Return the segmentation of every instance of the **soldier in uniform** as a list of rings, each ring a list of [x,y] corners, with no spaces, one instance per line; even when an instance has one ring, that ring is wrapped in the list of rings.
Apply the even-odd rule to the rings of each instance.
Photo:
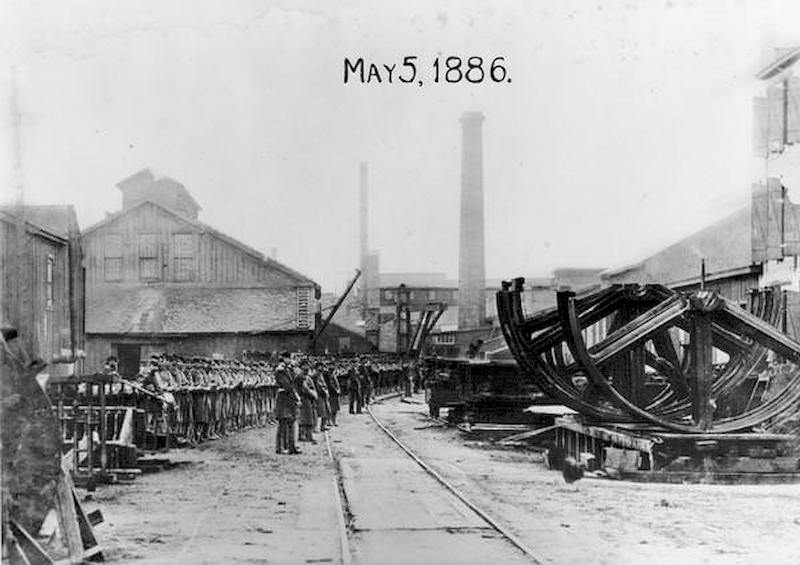
[[[365,361],[361,366],[360,370],[362,377],[362,404],[367,405],[371,404],[374,388],[374,381],[371,368],[369,362]]]
[[[348,386],[349,404],[349,414],[362,413],[362,386],[360,372],[356,367],[352,367],[349,372]]]
[[[318,397],[316,405],[318,416],[320,420],[320,431],[323,432],[330,428],[331,420],[331,409],[329,401],[329,390],[322,372],[322,364],[318,362],[313,372],[314,382]]]
[[[329,394],[330,418],[331,423],[334,427],[338,425],[336,421],[337,414],[340,408],[339,399],[341,392],[341,387],[337,373],[337,369],[333,369],[329,366],[323,368]]]
[[[314,440],[312,431],[316,422],[316,403],[318,395],[312,378],[305,369],[297,367],[295,371],[295,383],[301,399],[300,410],[298,419],[299,429],[299,440],[314,443],[318,443]]]
[[[277,391],[276,402],[276,415],[278,419],[278,425],[276,435],[276,453],[281,454],[285,453],[294,454],[300,453],[295,444],[295,422],[297,417],[300,398],[294,385],[293,380],[289,373],[289,369],[281,363],[276,370]]]
[[[415,378],[416,370],[415,363],[412,361],[407,367],[406,373],[406,377],[404,381],[404,397],[409,398],[412,396],[413,385]]]

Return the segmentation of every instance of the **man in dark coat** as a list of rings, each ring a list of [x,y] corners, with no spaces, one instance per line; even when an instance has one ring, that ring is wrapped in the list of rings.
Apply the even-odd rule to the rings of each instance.
[[[301,400],[298,422],[299,426],[299,441],[306,441],[317,444],[313,437],[313,429],[316,422],[316,403],[318,395],[312,378],[307,371],[298,367],[295,370],[295,385]]]
[[[276,453],[286,453],[295,454],[300,453],[295,444],[295,422],[297,417],[300,400],[287,367],[281,363],[275,371],[277,390],[275,411],[278,422],[276,437]]]
[[[317,415],[320,421],[320,432],[328,430],[331,424],[331,411],[329,399],[329,390],[325,379],[322,373],[322,365],[318,363],[312,373],[317,394],[317,399],[316,403]]]
[[[328,366],[323,368],[324,373],[328,388],[329,394],[330,415],[331,423],[334,427],[338,425],[336,421],[337,414],[340,408],[339,399],[341,392],[341,387],[336,370]]]
[[[405,378],[404,383],[404,397],[409,398],[412,396],[414,383],[417,377],[417,369],[416,362],[413,360],[407,365]]]
[[[349,412],[352,414],[362,412],[362,386],[360,372],[356,367],[350,369],[348,383],[349,405]],[[358,410],[354,411],[354,406]]]
[[[374,382],[371,369],[369,364],[365,363],[360,367],[362,387],[362,402],[365,406],[371,404],[374,386]]]

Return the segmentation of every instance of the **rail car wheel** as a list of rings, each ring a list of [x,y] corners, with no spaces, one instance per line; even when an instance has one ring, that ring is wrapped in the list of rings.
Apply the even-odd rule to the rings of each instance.
[[[457,405],[449,409],[448,414],[447,420],[451,425],[455,425],[463,422],[465,415],[466,411],[464,405]]]

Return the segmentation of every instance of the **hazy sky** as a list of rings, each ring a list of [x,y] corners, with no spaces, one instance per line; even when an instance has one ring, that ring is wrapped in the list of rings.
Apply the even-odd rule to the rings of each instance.
[[[457,275],[461,112],[484,111],[487,276],[545,275],[558,266],[619,266],[639,259],[745,203],[758,171],[751,156],[751,100],[759,86],[753,76],[773,47],[800,44],[800,7],[797,2],[718,1],[612,2],[521,1],[517,2],[204,1],[162,2],[5,2],[0,17],[0,52],[4,53],[1,95],[6,101],[11,67],[15,65],[21,124],[22,181],[28,203],[74,203],[83,228],[121,207],[117,182],[144,167],[184,183],[203,207],[200,219],[267,253],[276,246],[280,260],[316,279],[327,290],[341,289],[358,263],[358,162],[370,162],[370,247],[380,251],[383,271],[440,271]],[[432,84],[431,62],[438,55],[505,57],[512,83]],[[343,57],[363,57],[378,64],[399,64],[406,55],[418,55],[423,87],[398,84],[343,84]],[[4,197],[13,185],[10,105],[0,115]]]

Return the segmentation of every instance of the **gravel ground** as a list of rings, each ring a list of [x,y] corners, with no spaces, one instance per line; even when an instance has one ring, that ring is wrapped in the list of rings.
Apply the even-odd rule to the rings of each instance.
[[[275,455],[273,442],[274,426],[246,431],[190,449],[173,450],[168,456],[177,467],[141,476],[131,485],[100,486],[86,505],[89,510],[99,506],[106,520],[95,529],[109,563],[167,563],[171,564],[220,563],[337,563],[340,557],[339,535],[334,494],[335,470],[322,442],[318,445],[300,444],[305,453],[295,456]]]
[[[424,403],[407,404],[396,399],[372,406],[375,413],[404,441],[450,481],[537,552],[544,563],[564,564],[581,563],[638,564],[686,563],[733,564],[797,564],[800,560],[800,485],[757,485],[747,486],[643,484],[591,478],[567,486],[559,473],[547,470],[539,453],[495,449],[481,443],[466,441],[458,431],[429,420]],[[273,427],[250,430],[191,449],[173,450],[169,455],[176,468],[139,477],[132,485],[101,486],[85,504],[89,511],[99,506],[106,518],[95,530],[110,563],[339,563],[339,516],[333,489],[336,472],[322,442],[314,447],[304,443],[305,452],[298,456],[277,456],[272,449]],[[368,433],[347,433],[353,426],[370,426],[369,416],[350,417],[344,413],[341,426],[330,433],[334,450],[345,458],[368,452],[378,446]],[[357,535],[353,551],[359,551]]]
[[[435,424],[426,416],[426,405],[394,402],[374,406],[373,410],[398,436],[449,480],[518,535],[548,563],[668,564],[674,563],[745,564],[797,564],[800,560],[800,485],[675,485],[634,483],[588,478],[567,486],[559,473],[547,470],[541,455],[536,453],[493,449],[482,443],[465,441],[458,431]]]

